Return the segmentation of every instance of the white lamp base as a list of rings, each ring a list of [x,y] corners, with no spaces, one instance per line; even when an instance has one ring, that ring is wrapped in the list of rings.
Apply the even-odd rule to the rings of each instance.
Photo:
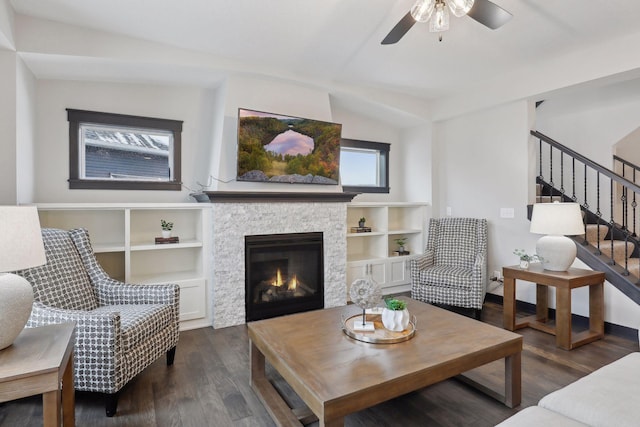
[[[34,298],[32,288],[28,281],[22,277],[11,273],[0,274],[0,350],[10,346],[23,329],[27,322],[30,315]]]
[[[577,250],[574,241],[565,236],[551,235],[541,237],[536,244],[536,252],[538,256],[542,258],[542,265],[545,270],[556,271],[566,271],[572,264],[576,258]]]

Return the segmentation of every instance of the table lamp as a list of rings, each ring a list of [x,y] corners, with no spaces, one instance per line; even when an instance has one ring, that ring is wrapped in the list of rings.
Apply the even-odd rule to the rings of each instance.
[[[533,211],[531,220],[530,233],[545,234],[536,244],[536,253],[541,259],[542,265],[545,270],[556,271],[566,271],[571,265],[575,259],[577,251],[575,242],[568,238],[567,235],[577,235],[584,234],[584,227],[579,203],[566,203],[554,202],[552,203],[537,203],[533,205]]]
[[[10,346],[23,329],[30,315],[33,302],[33,291],[29,282],[21,276],[8,272],[39,266],[45,264],[46,260],[37,210],[35,207],[0,206],[0,226],[2,230],[0,244],[0,350]]]

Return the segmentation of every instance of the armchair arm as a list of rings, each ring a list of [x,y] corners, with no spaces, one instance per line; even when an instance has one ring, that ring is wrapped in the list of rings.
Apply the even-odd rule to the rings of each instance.
[[[485,253],[479,253],[476,257],[474,264],[472,268],[472,275],[476,282],[482,284],[482,286],[486,292],[487,282],[487,272],[486,257]]]
[[[434,265],[434,252],[431,250],[426,250],[425,253],[419,256],[415,257],[410,260],[410,266],[411,274],[417,273],[421,270],[423,270]]]
[[[113,279],[107,278],[95,284],[99,305],[129,304],[161,304],[174,305],[179,303],[179,297],[180,289],[178,284],[153,284],[145,285],[124,283]]]

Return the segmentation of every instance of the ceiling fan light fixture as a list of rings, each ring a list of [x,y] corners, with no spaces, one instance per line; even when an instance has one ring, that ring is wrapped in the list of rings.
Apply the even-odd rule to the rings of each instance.
[[[473,6],[475,0],[445,0],[452,14],[457,17],[461,17],[467,14]]]
[[[429,32],[440,32],[445,31],[449,29],[449,14],[447,9],[442,1],[438,1],[435,7],[435,11],[432,18],[429,22]]]
[[[427,22],[430,18],[434,10],[435,6],[436,0],[417,0],[411,9],[410,13],[413,18],[418,22]]]

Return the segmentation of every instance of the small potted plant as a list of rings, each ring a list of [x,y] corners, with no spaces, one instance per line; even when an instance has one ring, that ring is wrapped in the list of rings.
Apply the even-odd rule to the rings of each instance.
[[[365,223],[366,219],[365,217],[361,217],[359,220],[358,224],[360,228],[361,228],[365,227]]]
[[[171,237],[171,233],[173,228],[173,222],[168,222],[163,219],[161,219],[162,236],[163,238],[167,238]]]
[[[516,249],[512,252],[519,257],[520,261],[520,268],[522,269],[526,269],[530,266],[529,265],[531,262],[540,261],[543,259],[536,254],[531,255],[527,254],[525,250],[523,249]]]
[[[392,297],[385,299],[385,307],[382,312],[382,322],[385,328],[391,331],[399,332],[405,330],[409,323],[410,318],[408,310],[407,310],[405,301]]]
[[[408,239],[404,236],[399,238],[394,239],[394,241],[398,246],[398,247],[397,251],[401,254],[405,252],[405,248],[404,246],[406,243]]]

